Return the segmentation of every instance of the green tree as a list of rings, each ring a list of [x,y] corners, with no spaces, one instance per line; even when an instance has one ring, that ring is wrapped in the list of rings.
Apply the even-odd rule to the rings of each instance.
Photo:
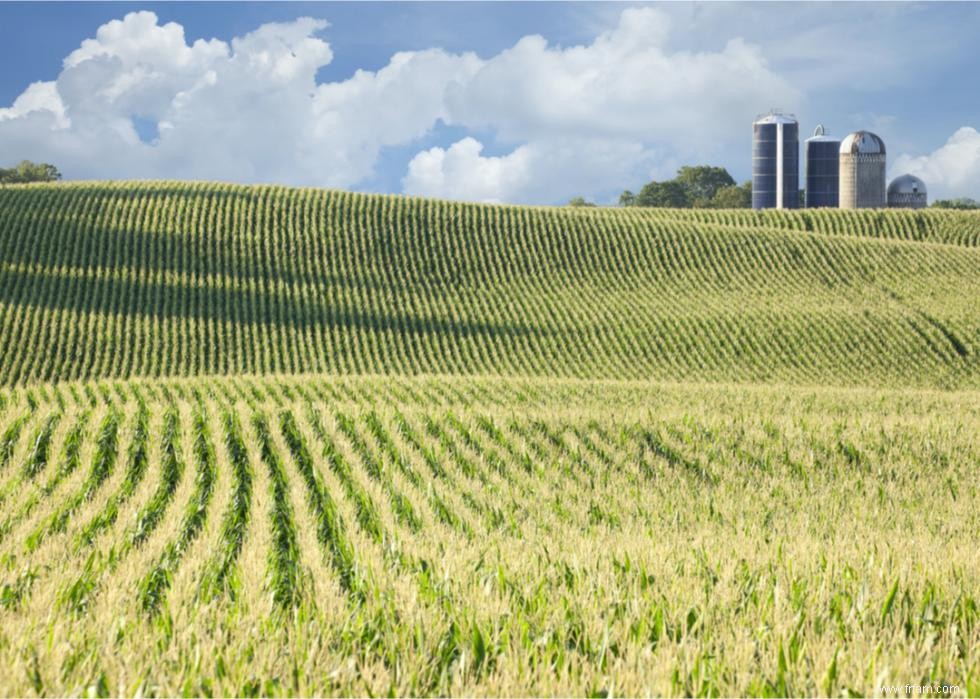
[[[710,208],[747,208],[751,207],[751,180],[739,186],[735,185],[726,186],[719,189],[712,198],[710,202]]]
[[[663,182],[650,182],[644,186],[636,197],[633,205],[644,207],[654,207],[687,208],[691,206],[691,201],[686,187],[675,179]]]
[[[980,209],[980,202],[970,198],[964,197],[950,200],[935,200],[931,206],[935,208],[948,209],[971,210]]]
[[[712,166],[683,166],[679,170],[675,180],[686,188],[688,196],[692,206],[699,208],[710,206],[713,199],[720,189],[736,185],[735,181],[725,168]]]
[[[571,207],[595,207],[595,204],[586,200],[582,196],[578,196],[573,198],[569,201],[567,205]]]
[[[0,168],[0,184],[10,184],[36,182],[49,182],[61,179],[61,174],[55,166],[47,163],[34,163],[25,159],[13,168],[7,169]]]
[[[725,168],[713,166],[684,166],[679,169],[676,178],[663,182],[649,182],[635,195],[629,190],[624,191],[619,198],[620,206],[642,206],[688,208],[724,208],[751,206],[751,185],[748,185],[748,203],[742,204],[745,192],[746,185],[739,187]],[[724,192],[720,198],[716,199],[720,192]]]

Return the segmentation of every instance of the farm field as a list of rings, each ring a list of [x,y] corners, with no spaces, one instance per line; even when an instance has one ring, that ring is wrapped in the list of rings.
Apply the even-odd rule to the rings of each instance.
[[[705,212],[511,207],[279,187],[146,182],[20,186],[0,188],[0,384],[109,378],[287,373],[503,375],[967,388],[980,388],[980,216],[975,212]]]
[[[980,657],[976,551],[980,410],[977,393],[688,385],[554,379],[337,377],[310,376],[42,385],[3,393],[0,487],[0,551],[3,693],[15,695],[498,694],[877,694],[883,684],[946,682],[976,695]]]
[[[948,211],[699,211],[492,206],[319,190],[172,181],[0,186],[0,695],[63,695],[882,695],[886,685],[952,684],[955,695],[980,695],[980,492],[980,214]]]

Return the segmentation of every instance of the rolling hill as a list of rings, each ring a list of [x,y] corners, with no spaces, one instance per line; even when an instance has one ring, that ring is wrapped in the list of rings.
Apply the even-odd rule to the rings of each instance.
[[[980,489],[980,215],[948,212],[789,212],[622,210],[488,206],[305,189],[149,182],[0,187],[0,694],[19,696],[512,696],[842,696],[898,694],[910,680],[972,697],[980,691],[980,559],[975,555]]]
[[[0,187],[0,385],[112,378],[258,374],[436,374],[969,388],[980,386],[980,214],[947,211],[785,212],[572,209],[482,205],[296,188],[169,182],[118,182]]]

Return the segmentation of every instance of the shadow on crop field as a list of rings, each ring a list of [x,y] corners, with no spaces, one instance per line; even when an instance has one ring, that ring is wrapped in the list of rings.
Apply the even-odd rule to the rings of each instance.
[[[395,329],[412,333],[432,333],[456,336],[502,335],[521,336],[541,334],[541,329],[516,323],[494,323],[423,316],[390,309],[375,313],[354,307],[350,301],[331,303],[324,297],[302,298],[289,294],[243,289],[207,287],[181,283],[169,283],[88,276],[67,276],[44,272],[9,270],[0,270],[0,301],[12,305],[93,313],[246,322],[301,328],[312,325],[382,331]],[[344,282],[341,287],[362,289],[364,285],[359,282]]]
[[[612,377],[726,380],[866,381],[870,375],[886,383],[975,381],[977,363],[975,315],[967,300],[977,289],[978,250],[902,240],[754,228],[751,216],[739,230],[725,221],[726,212],[699,213],[707,224],[655,212],[580,212],[562,208],[489,206],[290,188],[135,183],[128,185],[72,185],[0,190],[0,375],[0,383],[104,374],[260,370],[509,372]]]
[[[823,247],[851,244],[827,237],[791,239],[776,229],[724,226],[726,235],[706,235],[683,222],[653,220],[598,228],[562,209],[520,211],[501,208],[498,216],[480,216],[480,204],[452,204],[460,210],[429,217],[425,211],[392,204],[391,218],[383,217],[379,206],[356,205],[353,197],[323,191],[315,202],[277,197],[273,187],[252,190],[185,190],[141,186],[133,189],[63,191],[56,188],[6,192],[0,200],[0,261],[16,265],[95,267],[201,275],[216,274],[243,281],[298,283],[308,278],[352,277],[374,269],[387,289],[416,283],[457,284],[485,278],[491,270],[494,282],[545,274],[556,279],[575,280],[606,275],[651,278],[676,273],[751,284],[803,275],[827,286],[867,279],[861,265],[825,269]],[[751,265],[699,267],[704,253],[727,260],[752,259]],[[459,213],[472,212],[466,227]]]

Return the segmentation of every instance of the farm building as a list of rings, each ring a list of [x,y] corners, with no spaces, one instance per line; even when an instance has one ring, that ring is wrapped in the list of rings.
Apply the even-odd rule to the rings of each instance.
[[[910,174],[905,174],[894,179],[889,185],[887,191],[887,203],[890,208],[925,208],[928,204],[928,199],[926,185],[921,179]]]
[[[799,124],[794,118],[774,110],[753,122],[752,169],[752,209],[774,208],[779,209],[793,209],[799,207]]]
[[[839,162],[840,140],[827,135],[823,125],[818,125],[813,136],[805,141],[805,159],[806,207],[811,208],[831,207],[837,208],[839,204]]]
[[[886,151],[884,142],[879,136],[868,131],[857,131],[847,136],[841,143],[839,153],[839,206],[843,209],[866,208],[882,208],[886,206]]]

